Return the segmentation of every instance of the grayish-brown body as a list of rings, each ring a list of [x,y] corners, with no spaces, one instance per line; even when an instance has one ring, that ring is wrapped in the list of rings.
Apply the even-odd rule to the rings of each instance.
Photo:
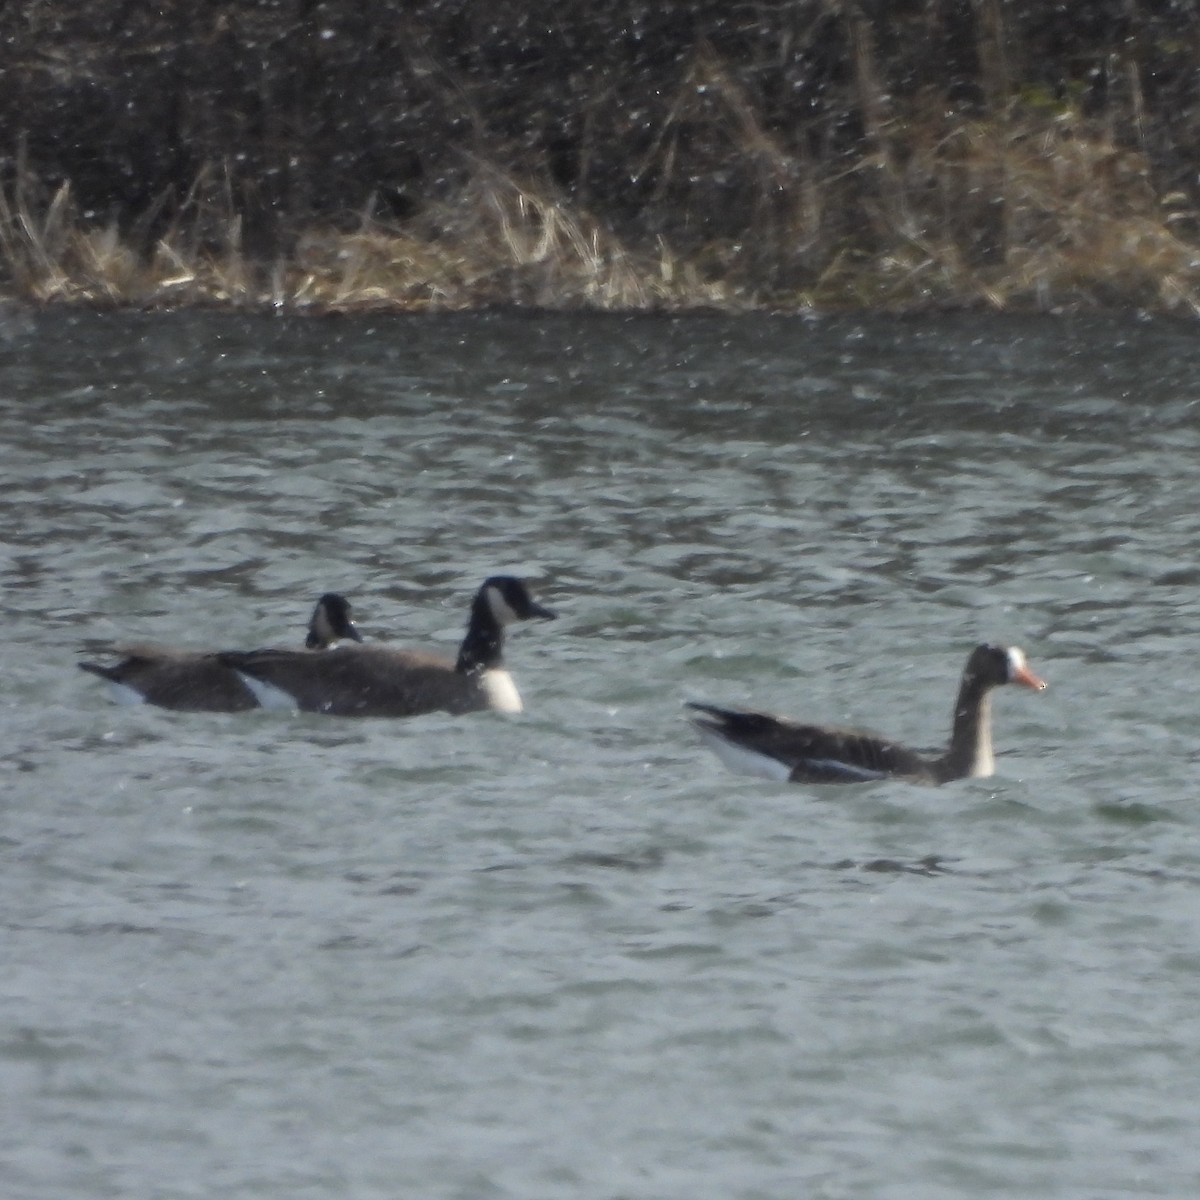
[[[125,703],[144,703],[179,711],[238,712],[260,707],[256,697],[238,673],[221,663],[217,654],[146,645],[117,647],[122,660],[113,666],[81,661],[80,668],[105,680],[111,685],[118,700]],[[340,595],[327,593],[318,600],[310,620],[304,650],[295,652],[307,655],[327,649],[346,639],[362,641],[350,617],[350,604]]]
[[[534,601],[523,581],[509,576],[495,576],[485,580],[474,598],[467,630],[456,661],[426,652],[378,645],[340,646],[319,658],[294,651],[226,652],[219,656],[220,665],[237,670],[263,707],[296,709],[339,716],[407,717],[437,711],[458,714],[488,709],[505,712],[522,712],[521,698],[503,663],[503,630],[512,623],[534,618],[552,619],[555,614]]]

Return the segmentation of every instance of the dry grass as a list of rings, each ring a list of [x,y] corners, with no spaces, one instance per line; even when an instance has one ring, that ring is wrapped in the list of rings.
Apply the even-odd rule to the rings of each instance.
[[[499,304],[593,310],[731,308],[746,304],[732,289],[704,280],[693,266],[681,262],[662,244],[654,257],[633,255],[593,217],[571,209],[547,189],[521,184],[503,173],[481,167],[455,201],[430,208],[411,229],[376,222],[368,209],[352,232],[316,228],[300,232],[289,260],[271,266],[255,262],[242,252],[240,221],[235,215],[189,219],[189,201],[147,254],[138,255],[113,226],[90,228],[80,217],[66,183],[39,212],[27,181],[0,193],[0,255],[15,292],[31,301],[169,307],[199,304],[323,311],[459,309]]]
[[[700,306],[730,308],[741,302],[731,289],[703,280],[695,269],[679,262],[664,245],[654,258],[634,255],[595,219],[568,206],[549,190],[521,183],[500,172],[481,166],[453,202],[436,205],[408,230],[382,226],[366,214],[355,232],[308,231],[299,240],[294,264],[286,274],[286,302],[339,310],[367,307],[454,308],[502,305],[603,310],[676,309]]]
[[[128,305],[150,306],[200,303],[253,304],[261,299],[253,281],[254,272],[240,251],[240,219],[230,215],[213,236],[213,222],[206,216],[204,226],[209,232],[202,245],[197,232],[200,222],[194,213],[194,194],[189,194],[167,231],[155,242],[149,255],[139,253],[112,223],[102,226],[87,223],[78,211],[68,182],[62,184],[39,210],[37,185],[21,174],[10,189],[0,188],[0,263],[18,295],[38,303],[66,302],[105,306]]]
[[[1035,119],[1017,114],[947,129],[930,122],[904,148],[904,164],[892,182],[890,243],[882,253],[851,246],[836,253],[804,298],[809,304],[902,308],[949,304],[1043,310],[1072,306],[1125,306],[1200,314],[1200,247],[1195,239],[1196,220],[1179,195],[1158,196],[1143,155],[1115,144],[1110,136],[1069,113]]]
[[[872,140],[887,147],[887,172],[874,152],[835,180],[795,169],[781,144],[757,128],[748,98],[730,85],[715,89],[738,118],[744,167],[769,181],[797,216],[777,223],[758,222],[766,254],[810,263],[805,284],[784,294],[749,279],[736,247],[713,246],[685,261],[660,242],[652,254],[630,250],[600,221],[554,192],[479,162],[454,200],[432,205],[405,226],[376,221],[369,206],[350,231],[318,228],[300,232],[290,255],[272,265],[247,256],[227,180],[206,172],[176,207],[171,221],[146,250],[110,225],[85,222],[67,183],[47,194],[21,173],[0,195],[0,266],[15,293],[36,303],[177,307],[197,304],[312,311],[459,309],[495,305],[612,310],[791,308],[913,308],[957,305],[1046,310],[1066,306],[1135,306],[1200,314],[1200,256],[1196,221],[1178,197],[1158,197],[1145,159],[1073,114],[1012,111],[986,121],[950,123],[944,113],[876,129]],[[864,214],[861,237],[821,246],[820,214],[846,193],[855,184]]]
[[[1003,264],[989,283],[1001,305],[1035,301],[1041,308],[1083,298],[1098,303],[1124,302],[1171,310],[1183,308],[1200,315],[1200,248],[1181,237],[1190,215],[1176,206],[1180,197],[1160,197],[1154,189],[1149,165],[1140,153],[1115,145],[1109,136],[1066,113],[1049,127],[1020,123],[1003,130],[976,129],[968,131],[967,161],[992,161],[1002,173],[1007,220]]]

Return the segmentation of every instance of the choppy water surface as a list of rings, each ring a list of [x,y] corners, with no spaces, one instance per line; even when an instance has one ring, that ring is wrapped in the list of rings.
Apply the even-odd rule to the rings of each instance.
[[[1200,606],[1200,344],[1193,326],[1126,320],[836,320],[460,317],[297,322],[189,315],[126,317],[50,314],[8,322],[0,348],[4,662],[0,894],[0,1171],[9,1200],[152,1197],[690,1200],[1193,1197],[1200,1179],[1200,828]],[[348,593],[367,637],[454,649],[474,587],[497,569],[533,576],[559,621],[522,627],[509,644],[527,715],[356,722],[268,713],[203,716],[115,706],[75,661],[120,637],[213,647],[298,642],[313,598],[328,588]],[[683,698],[746,702],[934,744],[944,739],[961,660],[979,639],[1021,643],[1050,690],[997,696],[998,775],[930,791],[895,783],[832,790],[781,786],[725,774],[681,719]]]

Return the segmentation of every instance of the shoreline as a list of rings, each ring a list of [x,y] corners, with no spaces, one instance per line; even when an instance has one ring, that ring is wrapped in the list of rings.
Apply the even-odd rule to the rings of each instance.
[[[158,238],[141,245],[116,219],[100,225],[81,211],[68,182],[49,193],[27,177],[0,191],[0,293],[15,303],[155,310],[199,307],[318,315],[386,312],[415,313],[507,308],[610,312],[815,313],[969,311],[1036,313],[1131,310],[1200,317],[1200,246],[1180,235],[1181,217],[1148,189],[1135,162],[1114,186],[1110,149],[1072,146],[1077,168],[1066,196],[1027,196],[1010,204],[1009,222],[1034,236],[1011,244],[998,262],[970,265],[958,239],[909,236],[897,228],[883,244],[830,246],[812,275],[784,289],[746,269],[742,244],[714,242],[699,253],[676,252],[661,235],[649,251],[641,238],[621,239],[602,221],[551,188],[519,181],[495,168],[482,169],[456,197],[428,205],[406,222],[377,218],[370,203],[351,224],[307,222],[290,233],[287,250],[269,260],[244,248],[240,212],[181,209]],[[1040,175],[1061,174],[1061,144],[1036,167]],[[1109,176],[1094,172],[1093,158],[1107,161]],[[1129,171],[1137,186],[1131,203]]]
[[[742,7],[706,0],[666,6],[619,0],[601,8],[565,0],[535,20],[528,4],[285,5],[141,6],[18,0],[3,17],[7,61],[0,87],[0,287],[30,303],[147,308],[210,306],[303,313],[457,311],[499,306],[575,311],[847,312],[1137,310],[1200,316],[1200,79],[1194,67],[1194,16],[1188,7],[1008,2],[882,6],[851,0]]]

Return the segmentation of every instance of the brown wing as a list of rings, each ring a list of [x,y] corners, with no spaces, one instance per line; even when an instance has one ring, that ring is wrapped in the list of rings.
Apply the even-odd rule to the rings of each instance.
[[[435,654],[368,645],[342,645],[317,655],[296,651],[262,651],[220,654],[220,662],[288,695],[301,710],[334,715],[400,717],[436,711],[459,713],[487,708],[486,696],[475,678],[455,672],[453,663]]]
[[[776,760],[789,768],[791,782],[850,783],[890,777],[924,780],[932,779],[930,766],[916,753],[894,742],[861,731],[803,724],[764,712],[728,709],[692,702],[691,706],[706,714],[701,723],[715,733],[743,749]]]
[[[172,651],[151,647],[130,647],[124,651],[125,657],[114,666],[107,667],[92,663],[80,663],[81,668],[140,694],[146,703],[178,711],[239,712],[259,707],[255,697],[235,671],[222,664],[215,655]]]

